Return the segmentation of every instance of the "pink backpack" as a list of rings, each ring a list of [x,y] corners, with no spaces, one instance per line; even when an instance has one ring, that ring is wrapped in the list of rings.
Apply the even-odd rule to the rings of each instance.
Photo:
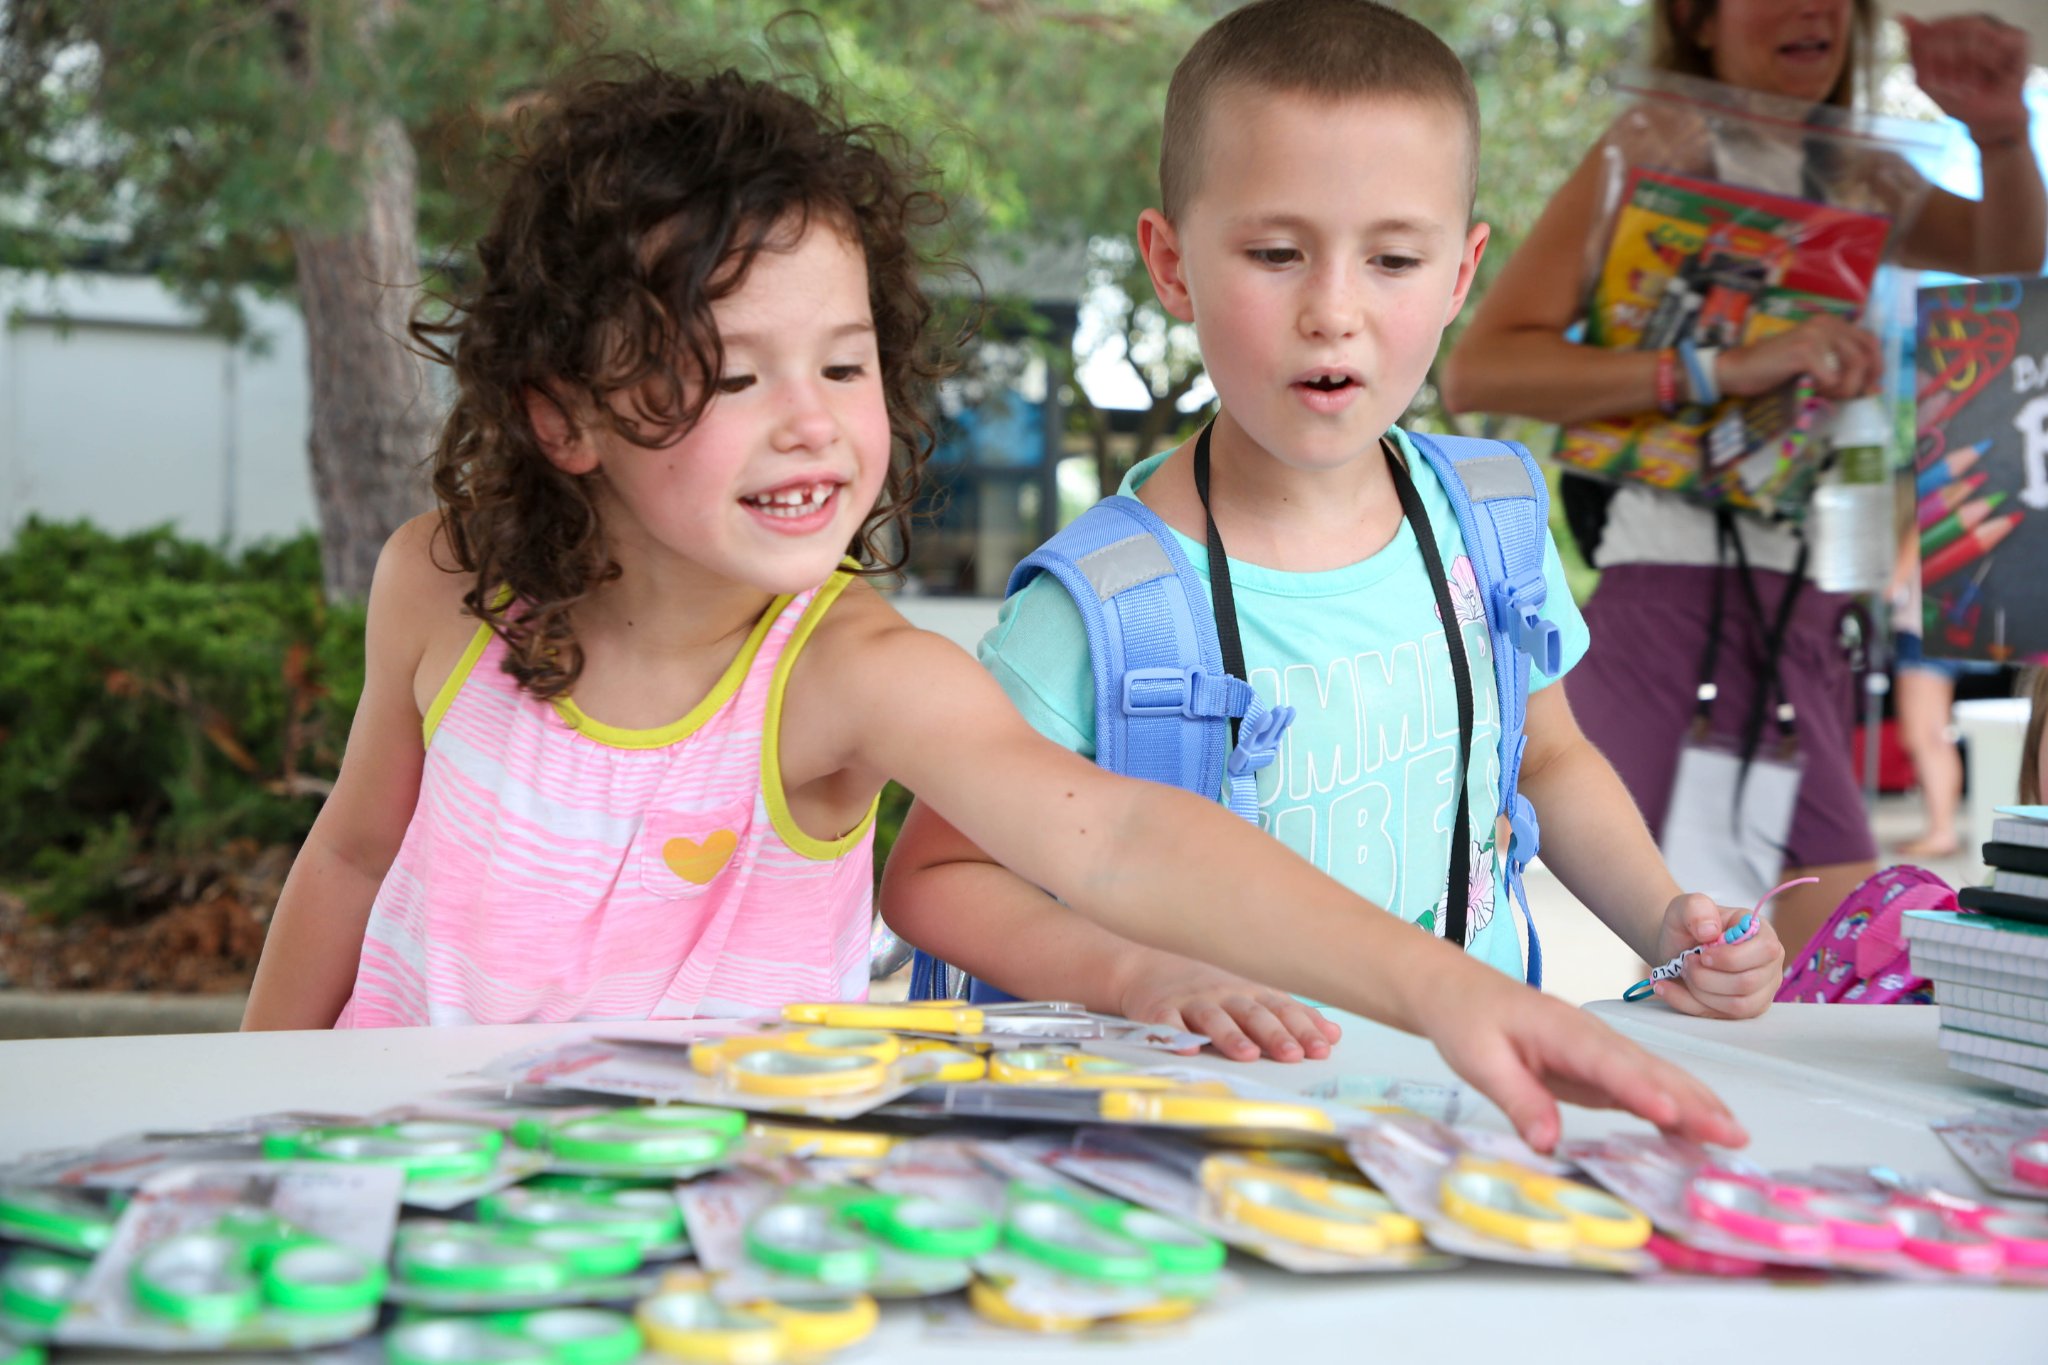
[[[1933,999],[1930,982],[1912,972],[1901,922],[1906,910],[1960,910],[1955,893],[1940,877],[1922,868],[1902,864],[1876,873],[1851,892],[1812,940],[1803,956],[1789,966],[1774,1000],[1781,1002],[1889,1004],[1896,1003],[1927,1004]]]

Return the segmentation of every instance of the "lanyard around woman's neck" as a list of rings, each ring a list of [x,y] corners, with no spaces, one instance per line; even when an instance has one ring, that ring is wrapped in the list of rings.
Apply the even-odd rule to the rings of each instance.
[[[1471,673],[1462,633],[1433,529],[1405,463],[1390,453],[1386,457],[1406,520],[1413,528],[1432,589],[1451,661],[1458,713],[1458,743],[1454,769],[1458,792],[1443,929],[1446,939],[1462,947],[1465,943],[1470,891],[1470,815],[1467,777],[1474,725],[1474,703]],[[1205,513],[1207,554],[1216,627],[1225,668],[1230,675],[1244,680],[1247,675],[1226,552],[1210,506],[1210,447],[1213,423],[1204,426],[1197,439],[1193,461],[1194,484]],[[1232,721],[1234,743],[1238,724]]]

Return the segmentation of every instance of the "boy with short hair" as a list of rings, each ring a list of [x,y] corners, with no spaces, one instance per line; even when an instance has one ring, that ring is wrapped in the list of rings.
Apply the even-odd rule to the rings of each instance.
[[[1133,469],[1123,485],[1178,535],[1224,634],[1234,615],[1249,680],[1265,706],[1296,709],[1276,760],[1256,775],[1259,823],[1353,890],[1431,933],[1463,918],[1466,949],[1519,978],[1524,963],[1491,818],[1500,791],[1499,718],[1488,626],[1457,516],[1435,475],[1395,423],[1415,394],[1472,283],[1489,231],[1473,221],[1479,128],[1476,94],[1459,60],[1428,29],[1370,0],[1258,0],[1219,20],[1184,57],[1169,88],[1160,171],[1162,207],[1141,215],[1137,239],[1163,306],[1195,329],[1220,408],[1210,432]],[[928,811],[913,809],[887,868],[883,907],[900,934],[984,981],[1025,998],[1068,998],[1137,1018],[1183,1023],[1235,1058],[1325,1056],[1337,1026],[1280,991],[1115,937],[994,864]],[[1715,942],[1738,912],[1680,892],[1613,769],[1581,734],[1556,680],[1585,653],[1587,634],[1544,532],[1545,617],[1562,643],[1556,677],[1531,677],[1520,787],[1542,816],[1546,864],[1626,943],[1651,963],[1714,942],[1658,994],[1681,1012],[1742,1016],[1766,1009],[1782,973],[1783,948],[1769,931],[1736,946]],[[980,655],[1036,728],[1086,755],[1096,747],[1089,637],[1066,587],[1042,574],[1008,600]],[[1449,603],[1470,673],[1471,741],[1459,768],[1459,705],[1443,603]],[[1470,845],[1457,860],[1452,833],[1461,790],[1468,800]],[[1449,906],[1447,868],[1469,865],[1465,906]],[[1230,591],[1222,594],[1208,566],[1219,541]]]

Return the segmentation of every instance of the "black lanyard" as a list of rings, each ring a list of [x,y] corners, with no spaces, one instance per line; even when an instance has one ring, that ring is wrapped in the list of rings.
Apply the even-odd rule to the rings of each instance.
[[[1765,655],[1741,739],[1740,757],[1744,774],[1760,743],[1767,706],[1775,722],[1781,751],[1788,752],[1796,746],[1796,711],[1785,691],[1782,675],[1783,652],[1792,614],[1804,587],[1809,546],[1802,535],[1794,566],[1774,617],[1767,616],[1733,515],[1725,509],[1716,509],[1717,566],[1712,597],[1712,616],[1700,667],[1692,734],[1699,740],[1710,732],[1712,714],[1718,691],[1716,673],[1725,615],[1725,592],[1731,549],[1737,577],[1751,612],[1764,632]]]
[[[1458,798],[1449,865],[1444,936],[1461,947],[1465,944],[1470,889],[1470,814],[1467,776],[1474,724],[1474,703],[1470,667],[1458,618],[1432,527],[1404,462],[1390,453],[1387,460],[1407,522],[1413,527],[1437,605],[1452,666],[1459,722],[1456,767]],[[1211,422],[1198,435],[1193,462],[1194,483],[1205,512],[1207,551],[1216,627],[1226,672],[1243,680],[1247,675],[1226,553],[1209,505]],[[1237,741],[1237,720],[1232,720],[1232,741]]]

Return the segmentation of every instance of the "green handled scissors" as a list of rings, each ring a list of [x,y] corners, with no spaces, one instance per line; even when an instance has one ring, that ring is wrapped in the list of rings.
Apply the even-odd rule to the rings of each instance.
[[[80,1255],[93,1255],[110,1244],[116,1217],[105,1205],[70,1189],[50,1187],[0,1187],[0,1232],[16,1239]]]
[[[922,1257],[968,1260],[995,1247],[1001,1233],[997,1221],[970,1206],[920,1196],[887,1193],[849,1184],[798,1190],[764,1208],[749,1221],[744,1240],[751,1258],[771,1269],[832,1285],[857,1287],[870,1284],[881,1269],[883,1247]]]
[[[379,1125],[313,1128],[266,1134],[262,1141],[263,1156],[270,1159],[331,1161],[400,1166],[409,1181],[467,1180],[486,1175],[494,1168],[504,1135],[488,1125],[439,1120],[403,1120]]]
[[[477,1214],[481,1222],[529,1229],[569,1227],[632,1241],[642,1249],[672,1246],[686,1241],[680,1209],[671,1190],[666,1188],[629,1186],[608,1191],[583,1191],[519,1187],[499,1191],[479,1201]]]
[[[736,1110],[680,1105],[621,1109],[551,1122],[524,1118],[513,1129],[514,1140],[524,1146],[545,1150],[557,1161],[599,1167],[701,1166],[725,1158],[746,1129],[746,1115]]]
[[[642,1334],[631,1318],[616,1311],[585,1307],[563,1307],[484,1315],[480,1318],[430,1317],[405,1323],[386,1334],[384,1344],[388,1365],[621,1365],[638,1357],[643,1345]]]
[[[1224,1244],[1176,1220],[1120,1200],[1088,1196],[1044,1186],[1012,1182],[1003,1221],[1003,1242],[1012,1250],[1051,1269],[1089,1279],[1127,1283],[1163,1276],[1181,1278],[1208,1276],[1221,1268],[1227,1255]]]
[[[387,1283],[384,1267],[339,1244],[318,1238],[269,1214],[229,1214],[209,1229],[172,1234],[141,1251],[130,1268],[130,1287],[137,1304],[148,1312],[206,1332],[230,1330],[268,1306],[294,1315],[340,1315],[375,1307]]]
[[[88,1259],[35,1250],[18,1251],[0,1272],[0,1319],[12,1319],[40,1332],[52,1328],[68,1310],[91,1263]]]
[[[4,1334],[0,1334],[0,1365],[45,1365],[46,1353],[41,1345],[14,1342]]]

